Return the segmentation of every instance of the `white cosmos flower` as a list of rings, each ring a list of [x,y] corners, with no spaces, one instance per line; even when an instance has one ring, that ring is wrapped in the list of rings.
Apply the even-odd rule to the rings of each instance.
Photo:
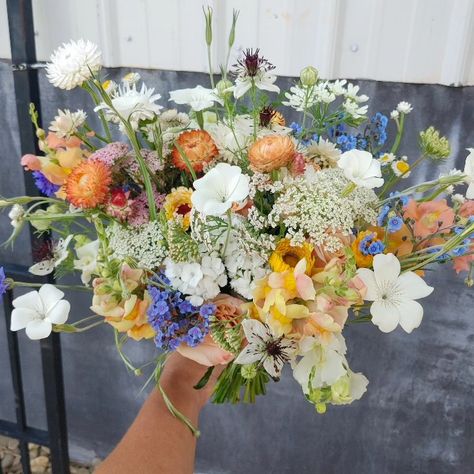
[[[464,171],[468,185],[466,192],[466,199],[474,199],[474,148],[468,148],[469,154],[466,159],[465,164]]]
[[[222,100],[218,96],[216,91],[212,89],[208,89],[199,85],[194,88],[189,88],[170,91],[170,98],[169,100],[181,105],[188,105],[195,111],[201,111],[213,107],[215,102],[222,104]]]
[[[97,272],[97,258],[100,244],[98,239],[76,248],[75,250],[78,258],[73,261],[74,269],[82,271],[81,280],[84,285],[87,285],[90,281],[93,273]]]
[[[413,108],[410,103],[409,103],[405,101],[402,101],[398,103],[396,110],[400,113],[408,114],[409,113],[413,110]]]
[[[104,110],[107,118],[115,123],[119,123],[122,130],[123,126],[117,113],[124,119],[129,121],[133,129],[137,129],[140,120],[150,120],[156,117],[163,107],[155,103],[161,98],[161,94],[154,94],[154,88],[148,88],[143,83],[139,91],[135,85],[128,82],[123,82],[111,96],[111,100],[113,108],[103,102],[94,109],[95,111]]]
[[[370,189],[376,188],[382,186],[384,182],[382,175],[380,162],[373,157],[369,152],[360,150],[353,149],[342,154],[338,161],[339,168],[343,169],[345,177],[354,183],[358,186]]]
[[[49,130],[55,133],[60,138],[70,138],[73,134],[77,132],[78,128],[82,126],[87,118],[87,114],[82,110],[80,109],[75,112],[71,112],[68,108],[64,110],[58,109],[58,114],[50,124]]]
[[[346,346],[343,336],[339,334],[335,334],[325,341],[313,336],[305,336],[299,341],[297,354],[303,357],[293,365],[293,376],[301,386],[305,394],[308,394],[311,390],[335,383],[339,379],[346,374],[347,370],[345,366],[346,362],[344,355],[346,351]]]
[[[58,241],[51,244],[51,255],[46,259],[36,263],[27,270],[34,275],[39,276],[43,276],[47,275],[51,273],[67,258],[69,254],[68,247],[73,235],[69,235],[66,239],[59,239]]]
[[[53,324],[63,324],[67,321],[70,309],[70,303],[63,299],[64,293],[51,284],[45,284],[37,291],[32,291],[16,298],[13,301],[14,308],[11,316],[11,331],[17,331],[25,328],[27,336],[31,339],[42,339],[48,337],[52,331]]]
[[[241,168],[237,166],[233,166],[226,163],[219,163],[202,177],[193,182],[195,190],[191,196],[191,200],[194,208],[199,212],[205,215],[216,216],[220,216],[226,213],[231,207],[233,203],[242,201],[249,195],[249,176],[242,174]]]
[[[428,286],[421,277],[411,271],[400,274],[401,269],[399,260],[394,255],[390,254],[379,254],[374,257],[373,264],[374,270],[359,268],[357,273],[368,289],[364,300],[373,301],[370,310],[373,322],[383,332],[392,332],[399,324],[408,334],[420,325],[423,317],[423,308],[416,300],[431,295],[433,287]]]
[[[98,72],[102,65],[102,57],[99,49],[94,43],[81,39],[77,41],[72,41],[65,43],[53,52],[50,59],[51,62],[46,65],[46,74],[48,79],[54,86],[62,89],[69,90],[82,85],[86,81],[92,77],[92,73]]]
[[[285,363],[289,361],[297,347],[296,341],[287,338],[274,336],[269,326],[255,319],[246,319],[241,323],[248,343],[233,362],[237,364],[252,364],[257,363],[261,364],[267,373],[274,379],[278,379]]]

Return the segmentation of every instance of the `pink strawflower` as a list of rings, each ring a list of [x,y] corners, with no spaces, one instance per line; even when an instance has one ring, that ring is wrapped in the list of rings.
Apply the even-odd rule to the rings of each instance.
[[[91,160],[100,161],[110,167],[114,166],[120,159],[126,157],[130,150],[129,146],[127,144],[118,142],[113,142],[98,150],[93,153],[89,158]]]

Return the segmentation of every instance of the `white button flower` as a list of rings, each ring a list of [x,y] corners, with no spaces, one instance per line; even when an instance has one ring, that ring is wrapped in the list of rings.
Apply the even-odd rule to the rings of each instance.
[[[199,212],[205,215],[216,216],[220,216],[226,213],[231,207],[233,203],[242,201],[249,195],[249,177],[243,174],[241,168],[237,166],[233,166],[226,163],[219,163],[202,177],[193,182],[195,190],[192,195],[191,200],[194,208]]]
[[[204,110],[214,106],[215,101],[222,104],[222,102],[217,95],[216,91],[212,89],[208,89],[199,85],[194,88],[189,88],[170,91],[170,100],[181,105],[188,105],[196,112]]]
[[[373,301],[370,310],[373,322],[383,332],[391,332],[399,325],[408,333],[420,326],[423,315],[423,307],[415,300],[426,297],[432,293],[433,287],[428,286],[421,277],[411,271],[400,274],[401,269],[399,260],[391,254],[379,254],[374,257],[373,264],[374,270],[360,268],[357,273],[368,289],[364,300]]]
[[[465,164],[464,172],[467,178],[468,187],[466,191],[466,199],[474,199],[474,148],[468,148],[467,150],[470,152],[466,159]]]
[[[14,308],[11,316],[11,331],[17,331],[26,328],[26,333],[29,338],[34,340],[48,337],[52,331],[53,324],[63,324],[67,321],[70,310],[70,303],[63,299],[64,293],[51,284],[45,284],[37,291],[32,291],[16,298],[13,301]]]
[[[384,181],[382,177],[380,162],[374,158],[369,152],[360,150],[353,149],[342,154],[338,161],[339,168],[343,169],[345,177],[358,186],[370,189],[379,187],[383,185]]]
[[[93,273],[97,272],[97,259],[99,248],[99,241],[98,239],[76,248],[76,252],[78,259],[73,261],[74,269],[82,271],[81,280],[84,285],[87,285],[90,281]]]
[[[396,110],[400,113],[408,114],[409,113],[413,110],[413,108],[410,103],[406,102],[407,101],[403,101],[398,103]]]
[[[252,364],[258,362],[273,379],[278,379],[285,363],[289,361],[297,347],[296,341],[287,338],[274,336],[269,326],[255,319],[247,319],[242,322],[242,325],[248,344],[240,353],[233,363],[240,364]]]

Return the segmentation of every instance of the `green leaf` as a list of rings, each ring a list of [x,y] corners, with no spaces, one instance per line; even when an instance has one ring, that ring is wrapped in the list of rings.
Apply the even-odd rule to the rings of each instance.
[[[216,366],[213,366],[209,367],[203,376],[197,383],[193,388],[197,390],[199,390],[205,387],[207,384],[212,374],[215,367]]]

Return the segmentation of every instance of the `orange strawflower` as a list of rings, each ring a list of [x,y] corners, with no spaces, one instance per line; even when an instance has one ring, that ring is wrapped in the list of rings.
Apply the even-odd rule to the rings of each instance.
[[[185,155],[193,169],[198,172],[202,172],[204,164],[208,163],[214,159],[219,153],[217,147],[209,133],[203,130],[194,130],[181,133],[176,142]],[[176,147],[173,148],[172,155],[173,164],[179,169],[184,170],[188,170],[188,166]]]
[[[250,164],[253,169],[262,173],[269,172],[287,165],[295,156],[295,145],[291,138],[287,136],[275,135],[268,135],[257,140],[250,148],[248,154]]]
[[[67,178],[65,185],[65,189],[67,200],[75,206],[81,208],[93,208],[105,203],[108,197],[110,185],[112,181],[110,168],[101,162],[97,161],[85,161],[74,168]]]

